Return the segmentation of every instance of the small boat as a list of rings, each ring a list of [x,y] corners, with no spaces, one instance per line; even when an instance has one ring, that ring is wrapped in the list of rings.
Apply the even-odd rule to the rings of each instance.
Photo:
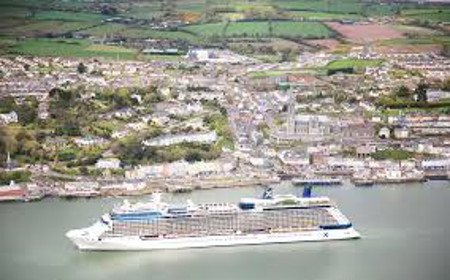
[[[375,182],[373,181],[375,180],[367,179],[353,179],[352,181],[355,186],[358,187],[366,187],[373,186]]]
[[[334,178],[317,178],[305,179],[295,178],[291,180],[291,181],[294,186],[304,186],[308,185],[313,186],[327,186],[342,185],[342,181],[340,179]]]

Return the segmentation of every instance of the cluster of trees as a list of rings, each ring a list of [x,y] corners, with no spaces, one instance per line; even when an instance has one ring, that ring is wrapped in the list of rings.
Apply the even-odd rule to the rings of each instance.
[[[26,162],[32,162],[38,159],[43,157],[45,153],[40,146],[38,141],[40,140],[37,136],[32,133],[24,128],[15,126],[13,127],[7,126],[9,127],[3,126],[5,127],[0,127],[0,162],[3,166],[6,161],[7,154],[9,153],[13,159],[18,157],[22,157]]]
[[[85,117],[89,114],[83,114],[83,109],[86,105],[81,102],[80,103],[81,89],[67,89],[55,88],[50,91],[50,95],[51,99],[49,109],[50,116],[55,120],[55,133],[60,136],[64,135],[71,136],[81,136],[81,116]]]
[[[350,74],[354,73],[354,68],[352,67],[343,67],[341,68],[337,68],[327,69],[327,75],[330,76],[337,73],[345,73]]]
[[[443,89],[441,90],[450,91],[450,78],[447,79],[443,82],[441,88]]]
[[[16,183],[29,182],[30,180],[31,173],[28,171],[12,171],[8,172],[0,172],[0,185],[6,185],[13,181]]]
[[[143,103],[156,103],[161,102],[165,100],[164,96],[159,92],[155,86],[151,86],[143,88],[128,88],[106,89],[101,92],[97,95],[97,99],[109,103],[113,108],[118,109],[124,108],[136,105],[138,105],[137,99],[132,97],[133,95],[137,95],[141,97]]]
[[[56,134],[62,136],[78,136],[82,135],[82,131],[87,130],[106,138],[111,132],[111,125],[91,126],[97,119],[98,113],[130,107],[137,105],[139,102],[135,95],[139,95],[144,104],[155,103],[163,101],[164,97],[158,92],[156,87],[151,86],[146,88],[131,88],[103,89],[97,93],[94,100],[83,101],[81,98],[86,90],[82,87],[71,89],[55,88],[51,90],[50,95],[51,99],[49,109],[50,115],[53,120],[54,129]]]
[[[425,83],[419,83],[417,87],[413,90],[410,90],[407,86],[402,85],[395,89],[390,96],[383,96],[377,101],[377,105],[380,106],[391,108],[419,107],[430,107],[428,108],[436,107],[440,107],[444,104],[436,103],[428,103],[427,94],[427,90],[429,85]]]
[[[210,160],[218,158],[221,153],[221,148],[217,145],[190,143],[184,143],[163,147],[145,147],[138,138],[133,138],[120,143],[114,150],[122,161],[127,164],[133,165],[142,164],[153,164],[178,161],[183,159],[189,162],[192,162],[204,160]]]
[[[20,105],[16,103],[14,97],[10,96],[5,97],[0,97],[0,113],[8,113],[14,110],[18,114],[18,118],[19,122],[23,125],[34,123],[37,119],[38,102],[35,97],[26,97]]]
[[[414,99],[418,102],[427,102],[427,94],[428,84],[423,83],[419,83],[417,87],[412,91],[407,87],[403,85],[402,85],[395,90],[394,93],[395,96],[401,99],[406,99],[410,100]]]

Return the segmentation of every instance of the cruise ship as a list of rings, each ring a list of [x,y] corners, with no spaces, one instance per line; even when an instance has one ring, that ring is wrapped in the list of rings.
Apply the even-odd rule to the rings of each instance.
[[[188,200],[183,205],[171,205],[162,201],[160,192],[153,194],[151,201],[144,203],[131,203],[125,200],[123,204],[115,208],[109,213],[103,215],[99,221],[87,228],[70,230],[65,235],[81,250],[150,250],[196,248],[219,246],[254,245],[273,243],[285,243],[309,241],[324,241],[354,239],[360,238],[360,234],[353,228],[352,224],[327,197],[311,197],[311,187],[305,187],[301,197],[290,195],[273,195],[270,188],[266,189],[261,198],[242,198],[238,204],[219,203],[195,204]]]

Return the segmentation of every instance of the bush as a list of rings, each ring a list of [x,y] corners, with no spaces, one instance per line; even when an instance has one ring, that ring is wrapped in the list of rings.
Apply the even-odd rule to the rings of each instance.
[[[12,171],[8,172],[0,172],[0,185],[6,185],[13,181],[16,183],[29,182],[31,176],[31,172],[27,171]]]
[[[394,160],[405,160],[410,158],[414,156],[414,153],[408,151],[397,149],[385,149],[387,150],[378,151],[372,154],[372,158],[376,160],[389,160],[387,159]]]
[[[76,159],[76,154],[74,150],[64,150],[58,153],[58,160],[61,161],[71,161],[75,159]]]

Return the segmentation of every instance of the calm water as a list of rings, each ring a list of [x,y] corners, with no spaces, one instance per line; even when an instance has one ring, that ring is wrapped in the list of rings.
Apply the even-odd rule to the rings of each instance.
[[[167,251],[143,252],[78,252],[63,235],[69,229],[89,225],[119,200],[113,198],[70,201],[51,199],[29,204],[0,204],[0,280],[57,279],[196,279],[281,279],[390,279],[445,280],[450,278],[450,183],[444,182],[429,184],[415,184],[393,187],[353,188],[349,187],[329,188],[316,188],[313,192],[330,196],[364,236],[361,240],[320,243],[306,243]],[[197,192],[190,195],[165,196],[170,201],[181,201],[189,197],[198,202],[213,201],[236,201],[242,196],[260,195],[261,187],[229,190],[225,189]],[[290,185],[276,187],[276,192],[290,192],[295,191]]]

